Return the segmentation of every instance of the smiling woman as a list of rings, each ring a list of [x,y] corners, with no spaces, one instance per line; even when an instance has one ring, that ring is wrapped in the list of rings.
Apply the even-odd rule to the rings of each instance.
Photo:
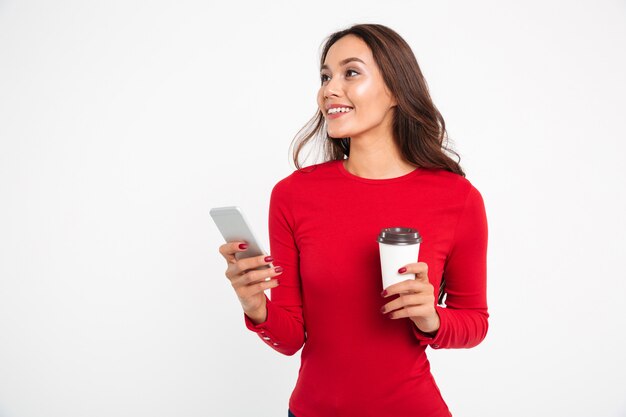
[[[289,401],[289,417],[366,416],[451,416],[430,371],[425,348],[470,348],[484,340],[488,326],[486,287],[487,223],[483,197],[468,180],[457,162],[445,154],[445,123],[429,96],[425,81],[410,47],[396,32],[382,25],[361,24],[333,34],[326,40],[320,62],[320,87],[317,97],[318,112],[302,131],[293,157],[298,169],[275,185],[270,198],[269,225],[271,256],[236,260],[234,254],[245,249],[240,241],[228,242],[219,249],[228,261],[227,277],[231,280],[244,309],[244,320],[248,329],[257,333],[263,342],[279,353],[292,356],[303,347],[298,380]],[[392,226],[420,230],[419,260],[399,266],[395,283],[382,288],[381,264],[377,236],[381,230]],[[297,156],[302,146],[314,136],[324,141],[326,161],[301,170]],[[257,267],[273,262],[276,267],[260,272]],[[270,287],[271,299],[263,293]]]
[[[402,149],[410,166],[428,168],[439,168],[463,175],[463,170],[448,154],[459,157],[455,151],[447,147],[447,136],[444,119],[432,101],[418,63],[409,45],[394,31],[382,25],[362,24],[334,33],[327,38],[321,55],[320,68],[321,85],[317,98],[319,109],[314,116],[296,135],[293,158],[296,168],[301,169],[299,155],[302,149],[311,139],[318,138],[323,142],[325,160],[343,159],[350,154],[351,147],[358,146],[359,134],[374,127],[391,130],[396,147]],[[349,117],[335,116],[335,107],[343,107],[342,114],[355,110]]]

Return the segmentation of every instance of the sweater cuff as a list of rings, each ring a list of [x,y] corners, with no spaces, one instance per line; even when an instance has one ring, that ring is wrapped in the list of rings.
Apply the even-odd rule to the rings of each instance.
[[[275,306],[269,299],[265,293],[264,293],[266,300],[267,316],[264,322],[256,324],[244,313],[244,318],[246,326],[249,330],[256,333],[266,344],[275,349],[280,345],[272,333],[271,329],[277,330],[276,322]]]
[[[446,309],[438,305],[435,308],[439,316],[440,320],[440,326],[435,335],[432,337],[420,331],[414,322],[411,322],[413,332],[420,345],[430,345],[433,349],[437,349],[441,348],[441,343],[444,337],[445,332],[447,327],[447,319],[444,311],[442,311]]]

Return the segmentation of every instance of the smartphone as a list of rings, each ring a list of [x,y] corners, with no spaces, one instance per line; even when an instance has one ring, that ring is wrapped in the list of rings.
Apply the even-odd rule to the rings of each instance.
[[[209,213],[226,242],[237,241],[245,241],[249,245],[245,251],[235,253],[235,258],[240,259],[263,255],[268,255],[253,232],[248,221],[240,207],[236,206],[229,206],[225,207],[216,207],[211,209]],[[271,263],[259,267],[254,269],[263,269],[274,268]]]

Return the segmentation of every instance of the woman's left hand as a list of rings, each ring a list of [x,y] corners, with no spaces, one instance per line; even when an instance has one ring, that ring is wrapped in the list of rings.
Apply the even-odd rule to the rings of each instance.
[[[408,264],[398,270],[399,274],[415,274],[415,278],[406,280],[389,286],[382,294],[383,297],[388,298],[395,294],[400,294],[398,297],[384,305],[380,311],[384,314],[389,313],[389,319],[409,318],[413,321],[420,331],[427,334],[432,334],[436,333],[440,326],[440,320],[437,312],[435,308],[435,298],[433,285],[429,282],[428,275],[428,265],[422,261],[416,263]]]

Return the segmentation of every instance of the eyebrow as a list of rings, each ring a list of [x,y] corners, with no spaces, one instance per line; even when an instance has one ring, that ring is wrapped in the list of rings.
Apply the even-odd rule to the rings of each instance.
[[[365,64],[365,62],[360,59],[356,57],[349,57],[339,62],[339,66],[342,66],[348,63],[353,61],[357,61],[362,63]],[[325,64],[321,66],[320,70],[326,69],[330,68]]]

